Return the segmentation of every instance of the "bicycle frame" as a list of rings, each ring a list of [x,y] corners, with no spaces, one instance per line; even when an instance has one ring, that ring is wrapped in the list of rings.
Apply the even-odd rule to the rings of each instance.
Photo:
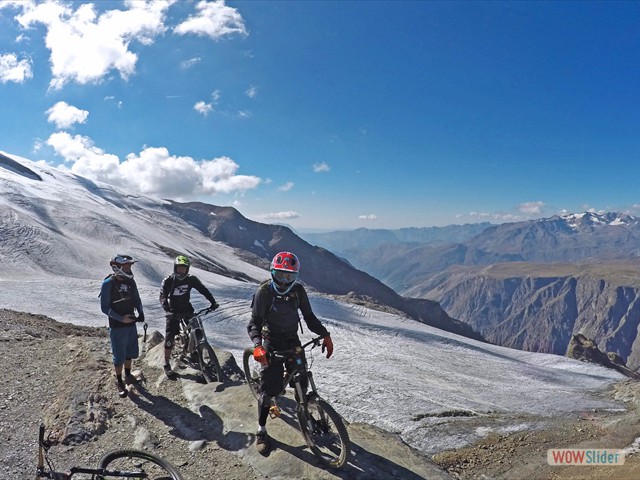
[[[307,398],[310,394],[317,395],[317,391],[312,372],[308,366],[305,356],[303,356],[305,348],[312,345],[310,350],[320,345],[320,341],[324,337],[317,337],[302,345],[289,350],[272,351],[270,356],[282,359],[285,363],[285,373],[283,376],[283,381],[281,395],[292,380],[293,381],[298,397],[300,405],[306,408],[307,402]],[[302,386],[302,379],[303,375],[307,377],[309,391],[303,391]],[[287,372],[286,363],[289,358],[294,362],[294,368],[289,372]]]
[[[138,450],[128,449],[115,450],[108,453],[101,459],[97,468],[71,467],[68,472],[56,472],[53,462],[49,459],[48,452],[53,444],[49,439],[50,435],[45,439],[45,425],[41,423],[39,428],[38,455],[38,461],[36,469],[36,479],[69,480],[76,474],[84,474],[91,475],[91,479],[102,480],[109,478],[119,478],[140,479],[157,478],[156,474],[161,473],[163,478],[180,480],[180,475],[175,468],[165,460],[151,453]],[[123,460],[136,460],[128,466],[117,462]],[[146,466],[154,468],[153,474],[147,473]]]
[[[288,350],[269,351],[270,361],[283,361],[282,388],[278,394],[272,397],[264,397],[261,386],[264,367],[254,357],[254,347],[246,348],[243,352],[243,370],[250,389],[259,404],[269,399],[269,417],[280,417],[281,411],[275,400],[284,394],[288,385],[293,385],[297,404],[296,415],[302,435],[315,456],[325,465],[331,468],[341,468],[349,459],[349,436],[343,421],[337,412],[323,399],[318,394],[311,368],[313,356],[307,364],[305,349],[312,344],[311,350],[320,345],[322,337],[316,337],[305,344]]]
[[[36,479],[45,478],[55,480],[70,480],[76,474],[89,474],[101,476],[112,476],[117,473],[120,478],[142,478],[139,473],[115,472],[111,472],[105,469],[97,468],[71,467],[69,473],[63,472],[56,472],[51,462],[48,457],[48,451],[51,446],[50,442],[44,438],[45,427],[42,423],[39,428],[39,441],[38,462],[36,470]],[[44,467],[45,459],[49,470]]]
[[[202,320],[203,315],[212,311],[208,308],[195,312],[192,317],[188,319],[182,318],[180,319],[181,325],[181,335],[185,335],[188,339],[187,347],[184,353],[192,353],[197,351],[198,346],[208,342]]]

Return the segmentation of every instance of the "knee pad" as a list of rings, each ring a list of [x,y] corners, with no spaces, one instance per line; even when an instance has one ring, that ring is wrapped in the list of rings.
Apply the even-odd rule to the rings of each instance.
[[[164,343],[165,349],[172,349],[174,345],[174,340],[172,337],[171,339],[167,338]]]

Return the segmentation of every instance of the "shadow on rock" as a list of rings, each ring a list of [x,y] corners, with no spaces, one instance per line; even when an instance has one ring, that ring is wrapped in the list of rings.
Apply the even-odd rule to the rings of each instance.
[[[231,431],[223,434],[223,421],[212,409],[205,405],[200,406],[199,415],[162,395],[155,395],[149,392],[143,385],[139,384],[129,397],[138,407],[152,415],[171,428],[170,433],[176,437],[190,442],[204,440],[210,442],[214,441],[222,448],[232,451],[237,451],[247,447],[250,443],[250,435]]]
[[[340,469],[332,469],[325,466],[313,453],[310,448],[305,442],[299,427],[296,412],[297,404],[293,399],[280,397],[277,402],[281,410],[280,420],[289,427],[295,430],[299,436],[299,443],[295,443],[296,434],[292,435],[285,435],[287,443],[270,436],[271,446],[271,454],[275,454],[280,450],[308,465],[328,472],[332,478],[339,478],[347,480],[383,480],[390,479],[417,480],[426,478],[435,479],[451,478],[446,473],[420,453],[403,444],[396,439],[391,440],[383,446],[382,451],[377,453],[373,450],[380,450],[361,436],[361,426],[352,429],[347,426],[351,436],[351,453],[349,461]],[[252,443],[255,439],[255,435],[250,435]],[[270,419],[269,422],[276,422],[278,419]],[[391,447],[385,452],[384,446]],[[405,467],[397,462],[406,463]],[[366,427],[372,431],[374,427]],[[276,437],[281,436],[276,433]]]

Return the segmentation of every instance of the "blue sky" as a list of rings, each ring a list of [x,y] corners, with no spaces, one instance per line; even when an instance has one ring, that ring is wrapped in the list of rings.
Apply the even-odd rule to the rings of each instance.
[[[152,196],[233,206],[250,219],[271,223],[285,223],[299,229],[391,228],[437,226],[483,221],[496,223],[590,210],[621,210],[640,214],[640,2],[608,2],[228,1],[36,2],[0,1],[0,150],[72,170],[78,174]]]

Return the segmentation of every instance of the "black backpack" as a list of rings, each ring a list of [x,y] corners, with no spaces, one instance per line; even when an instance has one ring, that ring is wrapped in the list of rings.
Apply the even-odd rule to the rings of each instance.
[[[274,292],[270,288],[271,279],[269,279],[264,281],[260,284],[256,293],[252,298],[251,307],[253,307],[254,302],[256,294],[261,295],[271,295],[271,300],[270,306],[265,313],[265,319],[271,311],[273,307],[275,300],[275,296]],[[291,298],[294,302],[296,310],[300,307],[300,300],[298,290],[297,291],[298,284],[296,283],[292,288],[286,295],[281,295],[286,298],[288,297]],[[302,325],[299,319],[299,324],[301,333],[304,333]]]

